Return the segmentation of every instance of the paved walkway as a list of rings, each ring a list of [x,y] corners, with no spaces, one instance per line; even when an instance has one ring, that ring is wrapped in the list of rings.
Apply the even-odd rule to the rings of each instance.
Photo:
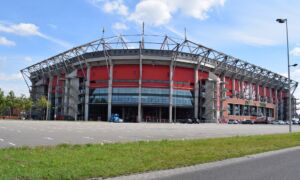
[[[165,124],[143,123],[123,123],[91,122],[77,122],[55,121],[30,121],[0,120],[0,148],[7,147],[32,146],[47,145],[53,145],[65,143],[77,144],[96,143],[102,143],[123,142],[145,140],[176,139],[183,139],[206,138],[248,135],[261,134],[284,133],[288,132],[288,125],[249,125],[205,124]],[[292,130],[300,132],[300,126],[294,125]]]

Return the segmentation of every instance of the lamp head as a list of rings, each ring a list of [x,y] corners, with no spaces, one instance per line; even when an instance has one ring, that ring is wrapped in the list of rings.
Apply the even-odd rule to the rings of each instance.
[[[286,21],[286,19],[277,19],[275,20],[279,23],[285,23]]]
[[[299,64],[296,63],[292,65],[291,66],[295,67]]]

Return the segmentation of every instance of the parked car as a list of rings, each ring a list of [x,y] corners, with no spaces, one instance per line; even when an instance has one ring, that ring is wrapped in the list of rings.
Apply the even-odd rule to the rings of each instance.
[[[283,125],[287,124],[285,123],[289,121],[287,121],[280,120],[279,119],[278,124]]]
[[[242,121],[242,124],[253,124],[255,123],[251,120],[246,120]]]
[[[300,120],[299,122],[299,119],[297,119],[293,118],[292,120],[292,124],[299,124]]]
[[[239,124],[239,122],[238,121],[233,119],[229,119],[228,122],[228,124]]]
[[[277,120],[275,120],[273,121],[272,122],[273,125],[278,125],[279,123],[279,121]]]

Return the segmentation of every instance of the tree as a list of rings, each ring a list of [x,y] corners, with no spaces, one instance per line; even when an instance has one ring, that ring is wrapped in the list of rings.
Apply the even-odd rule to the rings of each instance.
[[[6,96],[5,98],[4,93],[0,87],[0,115],[2,115],[4,110],[6,106]]]
[[[40,110],[41,108],[44,114],[44,118],[42,119],[44,119],[48,118],[46,116],[46,112],[49,106],[50,108],[51,104],[50,103],[45,96],[41,96],[38,100],[36,104],[36,106],[40,108]]]
[[[13,112],[13,108],[16,108],[18,106],[17,102],[16,97],[13,91],[9,91],[8,95],[6,97],[6,105],[9,109],[10,115],[11,116]]]
[[[18,108],[20,111],[20,113],[25,113],[26,115],[26,112],[31,111],[31,109],[33,105],[33,101],[29,98],[28,98],[24,95],[22,94],[21,96],[16,98],[16,106],[15,104],[16,108]]]

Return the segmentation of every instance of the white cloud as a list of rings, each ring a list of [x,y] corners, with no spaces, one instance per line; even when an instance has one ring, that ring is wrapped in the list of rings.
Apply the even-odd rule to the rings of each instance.
[[[104,5],[103,6],[103,11],[107,13],[116,13],[123,16],[127,16],[128,14],[128,8],[125,4],[124,6],[123,0],[115,0],[111,1],[105,1]]]
[[[45,34],[41,34],[39,37],[43,38],[52,42],[60,45],[66,48],[71,48],[72,46],[73,45],[68,42],[61,40]]]
[[[117,23],[113,24],[113,29],[118,30],[127,30],[128,28],[126,24],[119,22],[115,22]]]
[[[22,77],[21,73],[5,74],[7,73],[0,73],[0,81],[12,81],[21,80],[22,78]]]
[[[296,56],[300,56],[300,47],[296,47],[290,51],[291,55]]]
[[[134,22],[140,23],[144,21],[147,24],[157,26],[161,25],[166,24],[170,21],[171,17],[172,17],[171,12],[166,2],[162,1],[155,0],[149,1],[151,0],[144,0],[146,1],[142,1],[136,5],[135,11],[129,16],[129,20],[136,21]]]
[[[37,35],[37,36],[41,35],[41,34],[38,29],[40,29],[36,25],[28,23],[20,23],[18,24],[14,24],[8,25],[0,24],[0,32],[12,33],[15,34],[23,36],[32,36]]]
[[[10,24],[6,24],[0,23],[0,32],[12,33],[13,34],[23,36],[37,36],[43,38],[52,42],[60,45],[66,48],[69,48],[73,46],[69,43],[50,36],[43,33],[39,31],[39,27],[37,25],[29,23]]]
[[[91,5],[95,7],[103,10],[104,12],[113,14],[114,13],[124,16],[127,16],[129,14],[128,11],[128,7],[124,4],[123,0],[87,0],[87,2],[91,4]]]
[[[0,36],[0,45],[9,46],[14,46],[17,44],[13,41],[9,40],[5,37]]]
[[[135,10],[129,17],[129,19],[139,23],[143,21],[148,24],[157,26],[167,24],[172,18],[175,13],[178,12],[186,16],[192,17],[201,20],[205,20],[208,16],[208,12],[214,8],[218,6],[223,6],[226,0],[188,0],[190,1],[182,0],[142,0],[136,5]]]
[[[164,0],[141,0],[137,3],[133,12],[129,13],[128,11],[128,7],[124,4],[123,0],[110,0],[112,1],[104,0],[88,0],[89,3],[98,8],[101,8],[104,12],[117,14],[122,16],[126,19],[138,23],[144,22],[147,24],[157,26],[168,24],[169,22],[177,12],[189,17],[192,17],[201,20],[205,20],[208,16],[208,12],[215,8],[219,6],[223,6],[226,0]]]

